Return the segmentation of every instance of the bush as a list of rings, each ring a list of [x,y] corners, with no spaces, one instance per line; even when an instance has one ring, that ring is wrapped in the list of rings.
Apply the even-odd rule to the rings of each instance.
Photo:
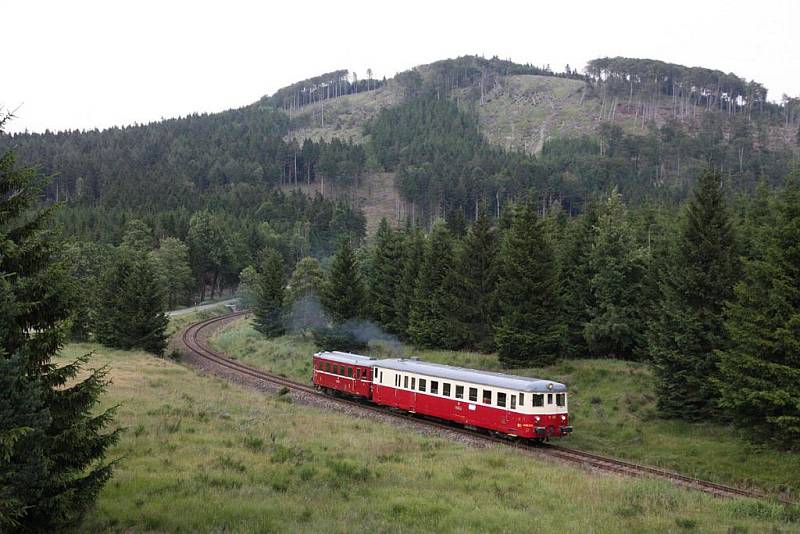
[[[367,343],[361,340],[352,332],[340,326],[330,327],[315,329],[312,333],[315,344],[322,350],[351,352],[358,351],[365,351],[368,347]]]

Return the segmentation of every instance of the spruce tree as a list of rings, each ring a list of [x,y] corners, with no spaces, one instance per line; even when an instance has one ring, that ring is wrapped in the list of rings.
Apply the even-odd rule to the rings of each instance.
[[[726,205],[719,175],[707,171],[699,178],[686,210],[679,237],[660,285],[661,297],[654,320],[649,328],[650,352],[657,378],[658,407],[667,416],[697,419],[703,419],[713,414],[718,393],[716,387],[718,376],[716,351],[726,348],[726,337],[723,326],[724,303],[731,299],[740,271],[731,219]]]
[[[570,358],[582,358],[587,356],[589,351],[584,334],[585,327],[591,319],[590,311],[594,306],[591,285],[594,273],[590,255],[594,242],[597,211],[592,203],[585,211],[569,225],[560,251],[559,272],[561,298],[563,309],[562,315],[566,331],[563,348],[563,356]]]
[[[558,357],[563,336],[563,328],[559,322],[560,301],[557,289],[557,275],[553,250],[545,235],[541,222],[537,216],[535,204],[530,201],[517,207],[511,226],[504,237],[501,249],[501,268],[498,286],[498,297],[501,308],[501,317],[496,329],[495,340],[501,362],[507,367],[519,367],[527,365],[543,366],[553,363]]]
[[[369,280],[369,306],[372,316],[376,321],[387,329],[394,330],[396,322],[396,299],[397,287],[400,282],[403,267],[402,262],[402,250],[399,238],[389,225],[387,220],[383,218],[376,233],[374,246],[371,252]]]
[[[644,309],[645,305],[642,288],[643,281],[646,274],[647,251],[636,242],[621,195],[614,189],[600,213],[596,228],[595,239],[590,258],[593,275],[591,284],[593,304],[590,311],[591,319],[585,326],[584,333],[589,349],[594,355],[618,357],[629,359],[641,356],[645,336]]]
[[[411,312],[413,306],[416,284],[424,257],[424,240],[420,229],[408,229],[402,241],[403,252],[402,257],[402,268],[399,282],[396,288],[395,301],[396,306],[394,331],[405,337],[409,336],[408,331]]]
[[[255,321],[255,329],[266,336],[271,338],[281,336],[285,331],[283,312],[285,286],[284,265],[282,256],[276,250],[270,249],[265,251],[261,267],[258,273],[256,291],[256,300],[254,309]]]
[[[140,252],[134,252],[124,247],[119,249],[118,254],[103,277],[95,318],[95,334],[98,341],[108,346],[125,349],[139,348],[159,355],[163,354],[167,344],[166,330],[168,323],[168,318],[164,312],[165,305],[161,286],[146,256]]]
[[[16,530],[36,532],[61,531],[78,523],[112,473],[112,465],[102,462],[107,450],[118,438],[117,432],[106,430],[112,422],[113,410],[97,412],[97,402],[107,383],[105,370],[82,371],[88,355],[66,365],[56,366],[52,360],[62,346],[66,321],[70,317],[72,296],[77,289],[68,279],[60,244],[47,228],[50,222],[50,210],[31,211],[31,207],[41,198],[40,184],[32,170],[17,168],[11,152],[0,155],[0,532]],[[0,118],[0,131],[5,120]]]
[[[353,250],[348,240],[343,238],[333,259],[330,272],[323,293],[323,303],[326,310],[334,322],[339,323],[362,317],[366,306],[366,295],[359,267]]]
[[[453,294],[453,276],[454,258],[451,235],[445,223],[440,220],[435,223],[426,243],[424,257],[416,284],[408,329],[412,341],[419,346],[439,348],[454,348],[459,342],[453,328],[452,321],[455,311],[455,298]]]
[[[457,328],[464,343],[470,347],[490,352],[494,347],[494,326],[499,314],[497,296],[499,241],[497,234],[485,212],[481,212],[469,229],[457,256],[455,271],[455,320],[453,326]]]
[[[720,396],[719,406],[729,414],[732,421],[746,429],[755,438],[765,437],[786,448],[800,449],[800,178],[793,176],[790,180],[778,204],[778,221],[765,246],[765,257],[749,261],[745,267],[745,277],[735,288],[735,300],[727,308],[726,330],[731,339],[730,347],[718,353],[720,374],[718,383]]]

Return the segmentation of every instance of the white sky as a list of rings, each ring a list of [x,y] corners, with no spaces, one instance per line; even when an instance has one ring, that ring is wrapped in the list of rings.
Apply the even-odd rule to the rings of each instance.
[[[590,58],[618,55],[649,58],[728,71],[765,84],[773,101],[783,94],[800,95],[800,0],[724,1],[557,1],[387,1],[307,0],[274,2],[137,0],[71,1],[1,0],[0,5],[0,105],[18,116],[7,127],[8,131],[80,129],[145,122],[197,112],[211,112],[246,105],[295,81],[342,67],[355,71],[362,77],[370,66],[377,77],[389,76],[416,65],[465,54],[493,55],[561,70],[566,63],[581,70]]]

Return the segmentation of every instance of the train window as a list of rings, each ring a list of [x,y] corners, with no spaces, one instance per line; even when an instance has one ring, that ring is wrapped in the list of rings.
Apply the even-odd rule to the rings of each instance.
[[[565,394],[561,393],[560,394],[556,394],[556,405],[561,407],[565,406]]]
[[[395,377],[395,386],[398,387],[400,386],[400,376],[396,374]]]
[[[524,395],[523,393],[519,393],[519,405],[520,407],[524,406]]]
[[[326,372],[330,372],[330,363],[326,362],[325,363],[325,370]]]
[[[416,379],[417,378],[413,377],[411,379],[411,388],[412,390],[416,389]]]
[[[553,404],[553,394],[548,394],[547,397],[547,403],[548,405]]]
[[[349,367],[347,369],[347,376],[351,378],[353,377],[353,368]]]
[[[463,399],[464,391],[464,386],[461,386],[457,385],[455,391],[455,398],[459,399]]]
[[[361,377],[361,371],[360,369],[356,369],[356,379],[360,379]]]
[[[419,391],[424,392],[426,391],[426,379],[420,379],[419,382]]]
[[[404,383],[403,387],[407,389],[408,389],[409,383],[408,385],[409,378],[408,376],[404,376],[404,378],[403,383]]]
[[[490,390],[483,390],[483,394],[482,401],[485,404],[491,404],[492,402],[492,391]]]
[[[506,405],[506,397],[507,397],[506,393],[501,392],[497,392],[497,406],[501,407],[505,407]]]
[[[381,371],[380,371],[379,376],[379,381],[382,385],[383,382],[382,381],[383,372]]]
[[[433,394],[438,394],[438,385],[439,385],[438,381],[431,381],[431,385],[430,392]]]
[[[516,409],[516,402],[517,398],[515,394],[514,396],[513,393],[510,397],[510,407],[512,410]]]
[[[443,396],[449,397],[451,392],[451,387],[450,383],[443,383],[442,388],[443,388],[442,392]]]
[[[469,388],[469,401],[473,402],[477,402],[478,392],[477,388]]]
[[[545,406],[544,405],[544,396],[541,394],[532,394],[532,406],[537,407]]]

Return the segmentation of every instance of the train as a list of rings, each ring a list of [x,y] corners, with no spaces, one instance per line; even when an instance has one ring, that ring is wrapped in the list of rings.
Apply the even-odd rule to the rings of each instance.
[[[377,359],[369,356],[337,351],[323,351],[313,354],[313,385],[318,390],[363,399],[375,404],[456,423],[464,426],[531,441],[545,441],[554,438],[563,438],[572,432],[568,410],[567,385],[553,381],[471,369],[423,361],[416,358]]]

